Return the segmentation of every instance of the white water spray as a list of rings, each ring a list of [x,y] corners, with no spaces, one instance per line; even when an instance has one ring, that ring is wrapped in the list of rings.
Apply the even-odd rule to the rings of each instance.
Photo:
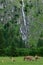
[[[22,1],[22,13],[24,21],[24,26],[26,26],[26,22],[25,15],[24,9],[25,5],[23,0]]]
[[[20,29],[22,36],[22,38],[25,42],[25,46],[27,42],[27,23],[25,14],[24,7],[25,7],[24,0],[22,0],[22,15],[23,21],[21,25]]]

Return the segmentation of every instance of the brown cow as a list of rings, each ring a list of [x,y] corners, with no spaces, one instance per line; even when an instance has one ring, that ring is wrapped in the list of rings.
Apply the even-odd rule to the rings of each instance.
[[[30,60],[34,61],[36,59],[32,56],[26,56],[25,55],[24,60],[29,60],[32,61]]]

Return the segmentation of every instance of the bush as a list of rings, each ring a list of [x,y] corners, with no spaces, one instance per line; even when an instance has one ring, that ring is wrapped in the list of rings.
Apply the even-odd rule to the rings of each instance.
[[[40,56],[43,56],[43,47],[39,47],[41,48],[30,48],[32,49],[24,48],[20,48],[16,50],[19,52],[15,52],[19,55],[17,56],[23,56],[30,55],[35,56],[36,54]]]
[[[29,55],[29,49],[23,48],[18,48],[17,51],[18,56],[24,56]]]
[[[43,47],[39,47],[41,48],[38,48],[38,54],[39,56],[43,56]]]
[[[7,56],[26,56],[30,55],[35,56],[36,54],[40,56],[43,56],[43,47],[39,47],[41,48],[29,48],[31,49],[27,48],[17,48],[14,50],[12,52],[10,48],[7,48],[3,51],[5,51],[4,55]]]
[[[37,53],[37,49],[36,48],[32,48],[31,50],[30,48],[29,55],[35,56]]]

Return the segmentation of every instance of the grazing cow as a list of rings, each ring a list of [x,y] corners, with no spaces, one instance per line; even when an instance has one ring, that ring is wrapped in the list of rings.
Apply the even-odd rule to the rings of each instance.
[[[39,59],[39,56],[35,55],[35,60]]]
[[[13,62],[15,62],[15,59],[13,57],[9,57],[9,59]]]
[[[15,62],[15,59],[13,57],[9,57],[12,62]]]
[[[34,61],[35,60],[33,56],[26,56],[25,55],[24,60],[29,60],[32,61],[30,60]]]
[[[15,62],[15,59],[13,57],[11,58],[12,62]]]

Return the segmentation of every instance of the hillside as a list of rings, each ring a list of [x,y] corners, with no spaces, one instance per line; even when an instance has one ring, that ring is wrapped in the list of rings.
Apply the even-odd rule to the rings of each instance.
[[[15,30],[19,28],[19,36],[20,34],[22,38],[26,44],[27,45],[32,45],[30,44],[37,46],[37,43],[40,37],[40,35],[43,30],[43,0],[24,0],[24,10],[25,18],[24,17],[23,19],[22,6],[23,8],[22,0],[0,0],[0,28],[3,28],[8,22],[10,25],[10,27],[15,26],[13,28],[15,27]],[[26,20],[26,27],[24,24],[24,19]],[[17,26],[17,27],[16,28],[16,26]],[[10,28],[10,29],[11,29],[12,28]],[[22,33],[21,34],[21,32],[22,32]]]

